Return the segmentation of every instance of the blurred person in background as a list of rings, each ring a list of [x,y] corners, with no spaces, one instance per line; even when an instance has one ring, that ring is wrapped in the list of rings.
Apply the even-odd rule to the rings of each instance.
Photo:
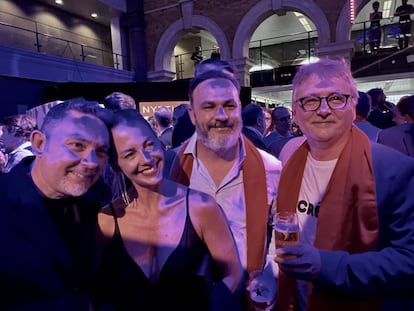
[[[406,117],[408,115],[407,111],[405,107],[404,108],[401,106],[406,106],[406,103],[402,101],[410,96],[408,95],[407,95],[400,98],[394,110],[393,109],[394,116],[393,121],[394,121],[396,125],[404,124],[405,123],[410,122],[410,119]],[[403,112],[404,110],[404,115],[401,114],[400,110],[401,108]]]
[[[174,128],[179,118],[188,110],[189,104],[185,103],[183,103],[174,107],[174,109],[172,113],[172,124]]]
[[[266,126],[264,118],[264,112],[261,106],[255,103],[251,103],[247,105],[242,109],[242,118],[243,124],[242,133],[257,147],[263,150],[267,151],[266,147],[263,140],[263,134]]]
[[[149,116],[147,120],[151,126],[154,132],[158,135],[158,133],[157,129],[154,115],[150,115],[152,116]]]
[[[194,62],[194,63],[195,68],[204,58],[202,54],[201,46],[196,46],[194,51],[191,56],[191,60],[195,61]]]
[[[115,112],[120,110],[127,109],[137,109],[136,103],[134,99],[130,96],[121,92],[114,92],[110,94],[103,100],[103,105],[108,109]]]
[[[367,135],[369,139],[376,142],[378,139],[378,135],[381,130],[367,121],[367,118],[371,110],[371,100],[370,96],[366,93],[359,91],[358,94],[358,99],[356,107],[356,118],[354,122],[355,125]]]
[[[410,4],[408,4],[408,0],[402,0],[402,5],[398,7],[397,8],[394,14],[394,16],[398,16],[399,18],[399,27],[400,31],[399,38],[399,49],[403,49],[409,46],[409,42],[411,37],[411,14],[414,13],[414,7]]]
[[[378,142],[393,148],[409,156],[414,157],[414,97],[413,95],[407,96],[401,99],[397,105],[399,113],[398,122],[401,124],[383,130],[379,133]]]
[[[155,125],[157,129],[158,133],[158,138],[161,142],[165,150],[171,149],[172,145],[173,120],[172,111],[167,107],[159,107],[154,113]]]
[[[219,47],[217,45],[213,45],[212,51],[210,57],[212,59],[219,59],[221,58],[220,51]]]
[[[371,111],[367,119],[371,124],[381,129],[384,129],[395,125],[395,122],[393,120],[394,116],[393,112],[395,105],[386,101],[386,96],[384,93],[383,89],[379,88],[374,88],[367,91],[367,93],[371,99]]]
[[[288,141],[294,137],[292,130],[292,122],[291,111],[287,108],[283,106],[277,106],[272,112],[272,122],[274,126],[273,132],[268,135],[264,138],[265,145],[271,154],[277,157],[279,157],[280,152],[283,147]]]
[[[186,140],[192,136],[195,130],[195,128],[191,121],[188,111],[190,104],[182,104],[174,108],[173,115],[173,123],[172,144],[172,148],[175,148],[179,146]]]
[[[380,3],[378,1],[374,1],[372,4],[373,12],[370,13],[370,19],[369,38],[370,52],[373,53],[377,52],[379,48],[381,40],[381,25],[380,23],[382,18],[382,14],[379,10]]]
[[[272,112],[272,122],[274,126],[273,132],[268,135],[263,139],[267,147],[270,147],[271,144],[280,139],[292,137],[293,136],[292,131],[292,122],[291,113],[289,109],[283,106],[279,106],[274,108]]]
[[[1,122],[3,125],[3,133],[0,138],[3,142],[5,150],[8,158],[7,163],[2,171],[7,173],[23,159],[26,157],[33,155],[30,140],[30,135],[36,128],[36,120],[31,116],[23,114],[22,114],[5,117]]]
[[[4,142],[0,139],[0,167],[0,173],[3,173],[8,160],[8,156],[5,150]],[[1,137],[3,133],[3,128],[0,124],[0,137],[1,139]]]
[[[265,115],[265,128],[264,137],[270,134],[274,130],[274,126],[272,120],[271,112],[272,110],[268,108],[263,108]]]

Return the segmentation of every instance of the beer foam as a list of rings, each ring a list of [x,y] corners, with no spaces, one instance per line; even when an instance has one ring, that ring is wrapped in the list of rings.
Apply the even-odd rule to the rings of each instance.
[[[273,225],[274,230],[278,231],[279,232],[286,232],[290,233],[297,232],[299,231],[299,227],[298,224],[293,224],[281,223],[277,223]]]

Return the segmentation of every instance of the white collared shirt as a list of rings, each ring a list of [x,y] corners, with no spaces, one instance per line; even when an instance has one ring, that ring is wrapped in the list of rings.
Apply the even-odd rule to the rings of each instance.
[[[192,154],[194,158],[192,173],[190,179],[190,188],[204,192],[212,196],[222,208],[228,220],[229,225],[234,237],[242,265],[245,269],[247,264],[246,227],[246,220],[245,201],[243,179],[243,173],[241,169],[243,161],[245,158],[246,152],[243,140],[241,141],[238,159],[218,187],[216,185],[203,164],[196,156],[196,150],[197,134],[195,133],[190,139],[189,143],[184,151],[185,154]],[[261,155],[264,163],[266,177],[268,202],[269,206],[277,193],[277,186],[279,181],[281,170],[281,162],[271,155],[259,149],[257,149]]]

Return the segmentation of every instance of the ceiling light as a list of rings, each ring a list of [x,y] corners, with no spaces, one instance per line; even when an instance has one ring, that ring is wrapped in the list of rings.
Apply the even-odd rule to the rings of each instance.
[[[302,14],[298,12],[294,12],[294,14],[297,18],[298,16],[298,20],[302,25],[305,29],[306,31],[311,32],[312,30],[312,28],[309,23],[306,17]]]
[[[94,12],[89,15],[93,18],[98,18],[98,14]]]
[[[316,63],[319,59],[318,57],[312,56],[311,57],[304,60],[300,62],[300,65],[308,64],[312,63]]]
[[[392,1],[390,0],[385,0],[383,4],[383,18],[387,18],[391,17],[391,9]]]
[[[55,0],[55,3],[59,5],[63,5],[63,1],[61,0]]]
[[[270,65],[266,64],[261,64],[263,65],[255,65],[250,68],[249,72],[253,72],[257,71],[273,69],[274,68]]]

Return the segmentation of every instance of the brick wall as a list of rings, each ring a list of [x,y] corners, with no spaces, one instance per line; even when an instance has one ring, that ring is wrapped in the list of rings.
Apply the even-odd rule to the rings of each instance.
[[[149,70],[154,69],[154,56],[156,47],[162,35],[171,24],[182,17],[180,7],[177,0],[153,0],[144,2],[145,12],[150,12],[145,14],[146,28],[146,33],[148,56],[148,66]],[[193,15],[198,15],[205,16],[213,20],[225,33],[229,43],[231,45],[237,28],[241,20],[248,10],[258,2],[258,0],[251,0],[229,1],[215,0],[197,1],[194,2],[194,11]],[[152,10],[158,11],[151,13]],[[164,7],[166,9],[160,10]]]
[[[259,2],[259,0],[242,0],[234,1],[212,0],[194,0],[194,11],[193,15],[201,15],[212,19],[224,32],[231,48],[235,34],[239,24],[242,19],[251,8]],[[156,48],[162,35],[171,24],[181,18],[181,13],[179,4],[177,0],[148,0],[144,2],[145,12],[157,11],[145,14],[146,26],[146,34],[148,50],[148,70],[154,69],[154,57]],[[314,2],[320,6],[322,11],[326,13],[330,28],[331,38],[335,38],[336,23],[343,7],[347,2],[347,0],[315,0]],[[311,2],[313,0],[301,0]]]

